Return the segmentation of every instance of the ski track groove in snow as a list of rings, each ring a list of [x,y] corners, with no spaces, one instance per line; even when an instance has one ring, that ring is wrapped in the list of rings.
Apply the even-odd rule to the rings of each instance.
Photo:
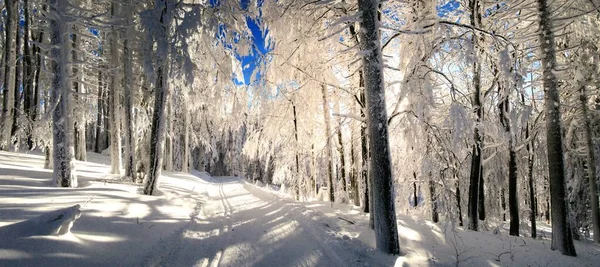
[[[308,217],[306,207],[264,192],[240,179],[231,177],[225,177],[206,185],[208,199],[206,204],[202,205],[202,211],[207,217],[193,220],[177,231],[167,240],[161,242],[154,248],[144,266],[363,266],[364,261],[359,260],[365,253],[357,253],[356,248],[345,247],[342,241],[330,234],[324,225]],[[384,265],[372,263],[368,266]]]

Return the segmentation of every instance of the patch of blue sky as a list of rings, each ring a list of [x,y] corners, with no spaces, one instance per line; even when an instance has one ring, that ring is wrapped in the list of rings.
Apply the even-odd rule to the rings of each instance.
[[[463,12],[460,8],[460,2],[456,0],[449,0],[444,3],[437,6],[436,5],[436,9],[438,16],[443,18],[448,17],[452,15],[457,15],[463,13]]]

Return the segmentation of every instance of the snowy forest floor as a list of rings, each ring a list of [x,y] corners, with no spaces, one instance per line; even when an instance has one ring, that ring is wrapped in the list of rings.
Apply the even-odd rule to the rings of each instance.
[[[397,257],[386,255],[374,249],[374,233],[368,226],[368,217],[355,206],[314,201],[308,202],[295,202],[277,192],[250,184],[236,177],[212,177],[206,173],[164,173],[159,194],[155,197],[139,194],[140,186],[124,182],[118,177],[109,175],[108,157],[93,153],[88,154],[89,162],[76,162],[80,187],[72,189],[58,188],[51,185],[52,171],[43,169],[43,157],[31,154],[0,152],[0,232],[4,226],[41,215],[47,212],[79,204],[82,213],[67,235],[59,236],[26,236],[0,239],[0,266],[446,266],[597,266],[600,256],[600,248],[589,241],[575,241],[578,257],[567,257],[549,249],[550,228],[542,223],[543,239],[509,237],[503,228],[500,233],[467,231],[461,228],[411,217],[399,215],[398,219],[402,256]]]

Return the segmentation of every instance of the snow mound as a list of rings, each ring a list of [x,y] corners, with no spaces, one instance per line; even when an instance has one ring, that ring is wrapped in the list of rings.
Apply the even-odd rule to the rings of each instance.
[[[63,235],[69,233],[73,223],[81,216],[80,205],[76,205],[71,207],[61,209],[53,211],[47,212],[31,219],[0,227],[0,239],[11,238],[18,238],[34,236],[59,235]]]

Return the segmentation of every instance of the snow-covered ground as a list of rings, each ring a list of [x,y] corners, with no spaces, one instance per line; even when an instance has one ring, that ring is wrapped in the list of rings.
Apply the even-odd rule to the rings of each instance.
[[[398,217],[402,256],[396,257],[383,254],[374,249],[374,234],[368,227],[368,217],[355,206],[316,201],[310,202],[295,202],[270,188],[255,186],[235,177],[212,177],[205,173],[166,173],[162,180],[159,196],[145,196],[139,193],[139,187],[108,175],[107,157],[90,152],[89,158],[96,163],[76,162],[81,188],[69,189],[57,188],[50,185],[51,172],[43,169],[43,156],[0,152],[0,262],[0,266],[436,266],[596,266],[600,259],[600,248],[589,242],[576,242],[578,257],[567,257],[549,249],[550,240],[508,237],[504,231],[500,234],[471,232],[459,228],[404,216]],[[81,213],[72,226],[70,233],[60,236],[38,236],[36,229],[26,230],[40,220],[38,216],[80,204]],[[3,236],[3,229],[20,229]],[[33,219],[17,227],[13,223]]]

